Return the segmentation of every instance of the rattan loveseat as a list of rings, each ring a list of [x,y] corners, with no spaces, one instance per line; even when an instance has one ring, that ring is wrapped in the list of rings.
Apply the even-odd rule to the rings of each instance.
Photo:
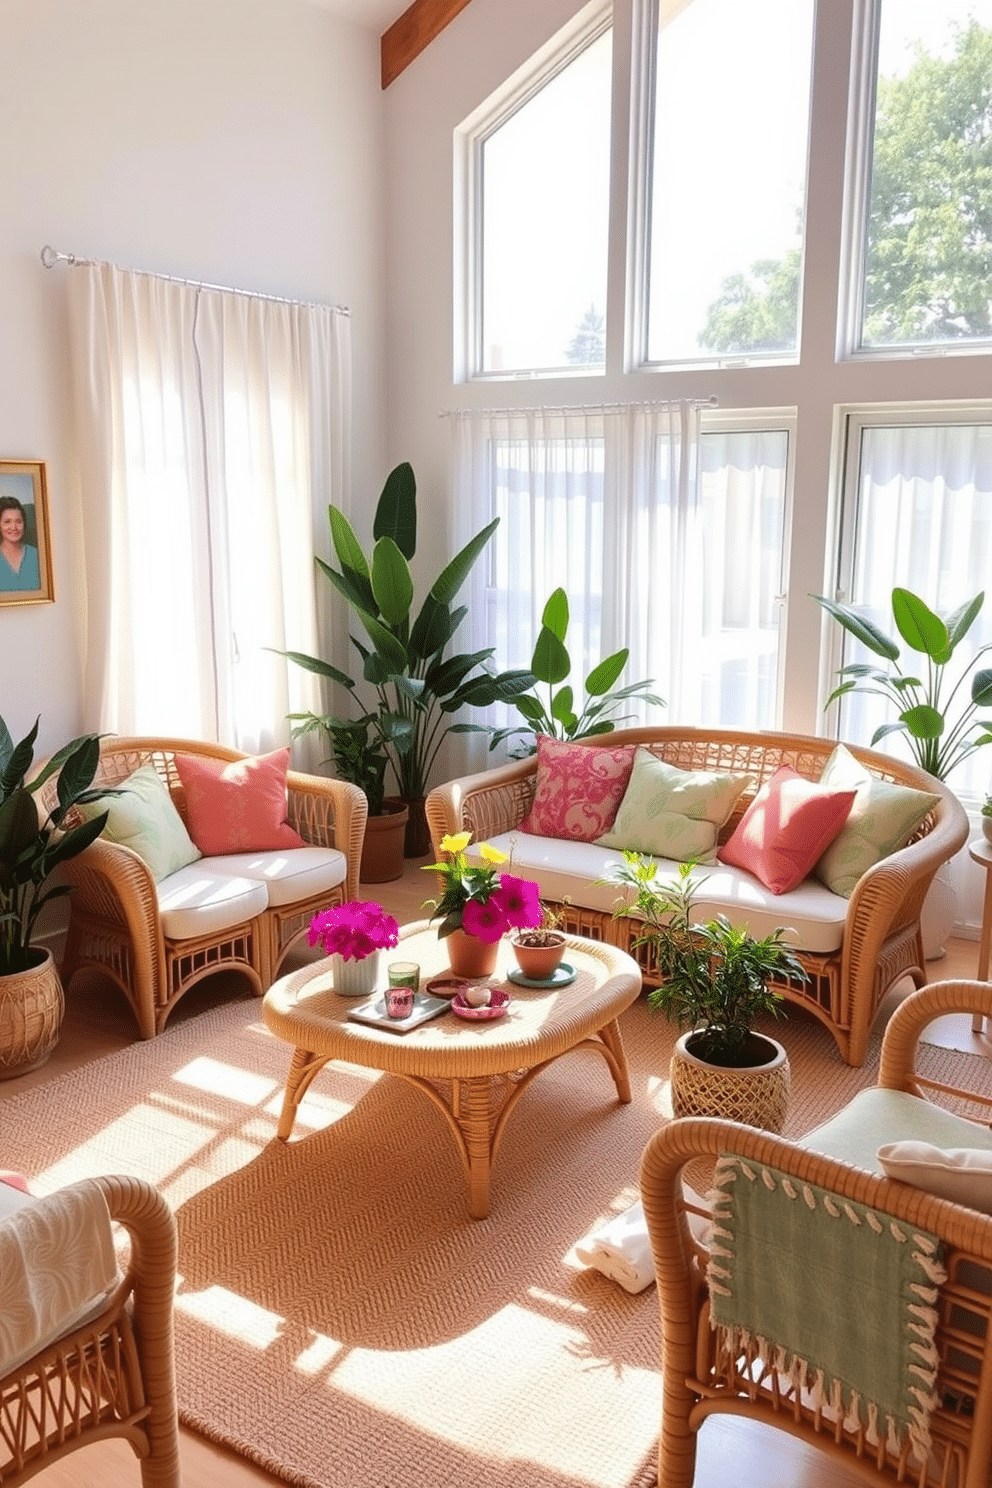
[[[241,922],[215,924],[196,930],[196,910],[184,914],[183,936],[170,936],[163,927],[158,887],[145,861],[127,847],[100,838],[63,868],[72,887],[70,919],[61,973],[65,988],[77,972],[88,969],[108,977],[121,988],[133,1008],[142,1039],[161,1032],[173,1007],[188,989],[206,977],[224,969],[244,973],[256,994],[262,995],[275,979],[287,951],[304,936],[315,911],[358,897],[358,877],[367,811],[365,793],[350,783],[289,771],[287,778],[287,822],[308,845],[343,855],[334,886],[294,897],[254,894],[251,901],[256,907]],[[219,744],[178,739],[109,737],[102,739],[100,763],[94,786],[118,786],[142,766],[152,764],[164,782],[181,817],[186,820],[185,794],[175,762],[176,754],[195,755],[227,763],[247,758],[243,753]],[[55,787],[54,776],[38,791],[40,809],[51,809]],[[239,864],[240,883],[253,882],[253,874]],[[278,855],[292,859],[294,848]]]
[[[967,841],[967,814],[951,791],[939,780],[890,756],[851,745],[848,751],[876,777],[932,794],[939,799],[906,846],[875,865],[859,881],[846,904],[839,904],[835,947],[810,951],[800,940],[793,942],[809,978],[805,985],[785,984],[781,989],[786,998],[807,1008],[831,1030],[843,1058],[851,1065],[863,1064],[869,1031],[885,993],[904,975],[920,987],[926,980],[919,920],[924,899],[937,870]],[[562,912],[565,930],[618,944],[637,958],[647,985],[657,983],[657,967],[650,945],[634,946],[639,927],[635,919],[615,918],[601,887],[593,893],[593,879],[573,881],[563,903],[542,883],[537,846],[546,840],[518,832],[534,798],[538,758],[533,756],[453,781],[432,790],[425,805],[435,853],[444,835],[470,830],[475,840],[512,844],[516,871],[540,882],[544,901]],[[830,739],[773,732],[750,733],[667,726],[624,730],[582,741],[588,748],[640,745],[681,770],[725,771],[751,775],[752,781],[720,832],[720,842],[727,841],[758,789],[785,763],[809,780],[817,781],[836,744]],[[574,844],[576,862],[591,853],[589,843]],[[724,910],[732,920],[742,918],[729,903]],[[605,856],[599,849],[592,849],[590,861]]]

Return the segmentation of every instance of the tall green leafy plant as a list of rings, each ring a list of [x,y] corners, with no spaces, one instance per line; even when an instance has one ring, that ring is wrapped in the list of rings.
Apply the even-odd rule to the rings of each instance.
[[[614,716],[623,703],[635,697],[659,707],[665,706],[664,700],[651,692],[652,681],[645,680],[614,690],[629,658],[629,648],[623,648],[603,660],[589,672],[584,682],[584,698],[577,704],[572,686],[567,683],[573,669],[566,643],[569,615],[568,598],[563,588],[557,588],[547,601],[542,616],[542,625],[530,662],[536,685],[513,698],[513,705],[526,720],[526,725],[495,731],[490,748],[507,738],[522,734],[531,736],[540,733],[562,740],[570,740],[610,732],[629,715]]]
[[[887,664],[849,663],[837,673],[843,679],[827,699],[827,704],[854,691],[885,697],[896,709],[898,718],[877,728],[871,739],[872,746],[891,733],[903,734],[919,766],[942,781],[976,751],[992,742],[992,719],[977,718],[978,709],[992,707],[992,668],[972,669],[992,645],[987,644],[953,666],[956,652],[981,611],[985,596],[983,591],[944,618],[933,612],[918,595],[900,586],[892,590],[893,621],[904,644],[922,660],[907,672],[901,667],[899,644],[852,607],[820,596],[813,597],[842,628]]]
[[[473,537],[436,577],[419,607],[415,603],[410,563],[417,549],[416,481],[411,465],[404,461],[389,474],[379,498],[373,524],[373,548],[367,557],[347,517],[336,506],[329,506],[330,533],[338,568],[317,557],[320,570],[349,606],[366,635],[349,637],[361,663],[359,677],[352,677],[325,660],[293,651],[285,653],[291,661],[347,689],[357,699],[360,681],[373,690],[377,706],[361,709],[373,735],[388,754],[402,800],[415,802],[426,794],[432,769],[443,740],[449,733],[492,732],[486,725],[452,720],[463,709],[482,708],[510,699],[533,683],[533,674],[523,671],[492,672],[488,667],[494,648],[447,655],[449,644],[468,611],[453,604],[469,572],[497,528],[498,517]],[[310,713],[292,716],[298,733],[316,726],[329,731],[335,720]]]
[[[51,874],[62,863],[82,852],[100,833],[107,819],[106,811],[65,831],[63,823],[77,802],[90,800],[107,793],[89,791],[99,762],[99,735],[86,735],[61,748],[30,783],[26,783],[38,730],[38,719],[28,735],[15,746],[4,719],[0,718],[0,976],[23,972],[38,962],[38,952],[31,947],[37,916],[48,901],[70,892],[70,886],[50,883]],[[57,773],[57,804],[46,818],[40,816],[35,796],[40,786]]]

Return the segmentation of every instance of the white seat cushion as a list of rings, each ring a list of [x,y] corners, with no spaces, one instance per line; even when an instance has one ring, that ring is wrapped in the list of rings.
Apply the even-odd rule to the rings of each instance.
[[[992,1150],[992,1131],[907,1092],[873,1087],[860,1092],[844,1108],[828,1121],[796,1140],[798,1145],[881,1175],[885,1171],[877,1150],[884,1144],[903,1141],[923,1142],[946,1149],[966,1148]]]
[[[302,848],[275,850],[204,858],[199,866],[219,875],[226,874],[265,883],[267,889],[268,905],[280,906],[304,900],[335,888],[345,880],[348,862],[343,854],[337,850],[308,846]]]
[[[789,944],[814,954],[827,954],[841,947],[849,903],[817,880],[808,877],[794,890],[776,895],[747,871],[718,863],[700,866],[696,877],[700,884],[692,918],[702,920],[722,912],[736,926],[745,926],[754,937],[764,937],[782,926]],[[590,843],[560,840],[513,832],[488,839],[490,845],[510,855],[509,871],[538,882],[542,896],[602,912],[613,912],[622,891],[618,885],[596,882],[624,861],[620,852]],[[677,883],[679,864],[666,859],[658,859],[661,882]],[[473,859],[474,842],[465,854]]]
[[[162,879],[157,886],[159,907],[164,935],[171,940],[185,940],[233,929],[263,913],[268,905],[268,890],[265,882],[210,869],[210,859],[201,859]]]

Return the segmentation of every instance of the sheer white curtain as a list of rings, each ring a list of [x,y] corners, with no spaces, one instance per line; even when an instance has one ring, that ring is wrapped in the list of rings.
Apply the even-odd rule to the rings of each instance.
[[[321,706],[318,680],[273,653],[287,649],[319,653],[314,576],[315,523],[330,501],[340,501],[347,478],[350,407],[350,323],[342,311],[191,286],[101,263],[72,268],[70,287],[88,613],[85,694],[91,725],[113,732],[215,738],[253,752],[287,739],[287,714]],[[304,766],[315,764],[316,747],[297,752]]]
[[[501,518],[497,534],[471,575],[464,649],[494,648],[498,667],[528,667],[547,597],[560,585],[569,596],[570,624],[566,642],[573,664],[572,684],[580,700],[585,676],[604,656],[627,646],[631,655],[619,686],[651,677],[672,717],[688,717],[680,709],[682,692],[692,691],[692,666],[682,666],[681,650],[699,630],[699,584],[703,547],[698,498],[698,409],[690,403],[600,408],[469,412],[451,415],[453,541],[459,546],[496,514]],[[484,768],[487,759],[485,739],[464,735],[462,767]],[[630,724],[649,719],[645,704],[632,701]],[[491,709],[491,721],[504,722],[513,717],[509,709]],[[653,710],[654,722],[666,716]]]

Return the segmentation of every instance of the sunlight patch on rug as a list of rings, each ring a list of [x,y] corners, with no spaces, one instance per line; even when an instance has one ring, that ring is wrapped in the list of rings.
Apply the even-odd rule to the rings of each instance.
[[[437,1347],[394,1355],[354,1347],[332,1371],[333,1387],[467,1451],[479,1451],[518,1464],[528,1462],[598,1488],[623,1488],[639,1465],[658,1425],[659,1387],[656,1371],[629,1366],[614,1358],[599,1356],[585,1331],[513,1304],[502,1309],[477,1327]],[[590,1432],[596,1436],[596,1453],[590,1453]]]

